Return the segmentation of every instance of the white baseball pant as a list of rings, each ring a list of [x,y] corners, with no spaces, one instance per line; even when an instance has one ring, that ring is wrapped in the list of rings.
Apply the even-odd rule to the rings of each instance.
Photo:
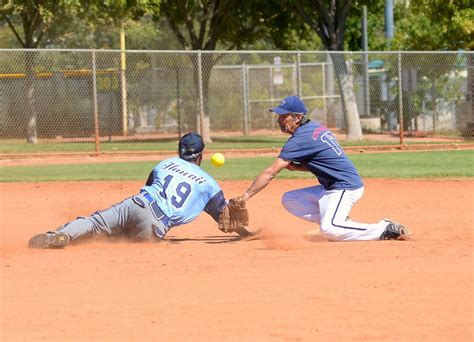
[[[381,220],[377,223],[373,224],[361,223],[350,220],[348,216],[352,207],[362,196],[364,191],[364,186],[355,190],[327,190],[321,185],[295,190],[284,193],[282,199],[283,206],[291,213],[298,217],[311,222],[319,223],[322,235],[330,240],[339,241],[372,240],[378,240],[388,224],[387,221]]]

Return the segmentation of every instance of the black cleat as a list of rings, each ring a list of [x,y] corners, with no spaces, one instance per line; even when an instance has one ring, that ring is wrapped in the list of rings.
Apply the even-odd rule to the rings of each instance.
[[[42,249],[51,248],[62,248],[69,244],[71,240],[68,234],[57,232],[46,232],[48,233],[39,234],[32,237],[29,241],[28,246],[31,248],[38,248]]]
[[[411,231],[403,225],[399,223],[386,219],[384,219],[388,224],[381,236],[380,235],[380,240],[407,240],[410,235],[411,235]]]

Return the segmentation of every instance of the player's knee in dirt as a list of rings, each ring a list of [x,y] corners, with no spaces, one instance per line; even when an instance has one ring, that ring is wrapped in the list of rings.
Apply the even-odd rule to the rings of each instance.
[[[330,221],[326,220],[321,223],[320,228],[322,233],[326,238],[330,238],[334,237],[334,226]]]

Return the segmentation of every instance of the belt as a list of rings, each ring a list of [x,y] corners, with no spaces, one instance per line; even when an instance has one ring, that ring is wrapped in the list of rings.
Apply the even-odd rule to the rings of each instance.
[[[142,191],[141,193],[143,197],[144,196],[150,203],[153,202],[154,202],[154,200],[152,196],[147,192],[146,191]]]

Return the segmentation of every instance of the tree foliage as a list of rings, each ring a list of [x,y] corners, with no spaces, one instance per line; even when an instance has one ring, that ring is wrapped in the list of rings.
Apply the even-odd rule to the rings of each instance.
[[[474,10],[471,0],[420,0],[411,2],[408,8],[400,5],[395,8],[396,31],[393,48],[403,50],[422,50],[426,51],[435,50],[454,50],[461,49],[472,50],[474,47]]]
[[[9,11],[13,6],[13,0],[9,0],[5,3],[2,2],[0,6],[0,13],[3,13]]]
[[[362,44],[362,28],[363,6],[367,6],[367,20],[368,46],[369,50],[376,51],[381,51],[386,49],[386,41],[384,27],[384,10],[385,0],[355,0],[349,11],[346,24],[345,50],[352,51],[360,51],[363,49]]]
[[[98,26],[103,27],[110,26],[119,27],[125,20],[134,20],[138,21],[143,15],[155,13],[159,10],[159,0],[78,0],[80,4],[80,15],[90,23],[94,23]]]
[[[361,51],[361,28],[362,6],[366,4],[368,11],[369,50],[387,50],[384,29],[384,12],[385,0],[285,0],[244,2],[235,0],[174,1],[166,0],[88,0],[1,0],[0,8],[0,46],[5,47],[17,47],[114,48],[118,48],[118,29],[123,22],[127,27],[128,46],[147,49],[175,49],[179,47],[186,49],[250,49],[315,50],[319,49]],[[404,50],[452,50],[473,48],[474,12],[470,0],[419,0],[410,2],[408,7],[402,2],[395,2],[394,14],[395,20],[395,37],[390,48]],[[154,18],[154,29],[148,19]],[[134,44],[136,38],[140,43]]]
[[[161,16],[165,18],[180,44],[182,48],[196,50],[214,50],[218,47],[225,49],[237,49],[264,36],[266,32],[266,28],[270,26],[277,15],[269,16],[265,13],[266,1],[260,1],[244,2],[236,0],[162,0],[160,6],[160,13],[155,15],[155,20]]]
[[[140,19],[145,15],[158,10],[159,0],[79,0],[78,13],[78,17],[75,19],[77,27],[82,28],[68,38],[70,46],[81,48],[119,48],[119,33],[122,25],[136,27],[136,25],[144,25],[148,32],[150,32],[146,22]],[[148,40],[154,40],[153,34]]]
[[[408,7],[404,2],[395,2],[394,9],[394,15],[395,35],[390,48],[394,50],[414,50],[418,51],[455,50],[459,49],[472,50],[474,46],[474,9],[470,0],[419,0],[410,2]],[[347,19],[346,43],[346,49],[352,51],[361,50],[361,28],[362,6],[366,5],[368,12],[368,24],[369,50],[376,51],[386,50],[387,48],[384,26],[384,20],[385,0],[354,0]]]
[[[1,12],[1,16],[13,33],[22,48],[36,48],[45,46],[52,40],[63,33],[68,30],[70,21],[67,19],[74,14],[77,4],[76,0],[15,0],[7,10]],[[61,30],[56,29],[61,26]]]
[[[330,51],[342,51],[344,48],[344,36],[346,28],[346,20],[353,0],[333,0],[329,1],[323,0],[313,0],[311,1],[297,0],[293,2],[292,8],[302,19],[309,27],[317,33],[326,49]]]

